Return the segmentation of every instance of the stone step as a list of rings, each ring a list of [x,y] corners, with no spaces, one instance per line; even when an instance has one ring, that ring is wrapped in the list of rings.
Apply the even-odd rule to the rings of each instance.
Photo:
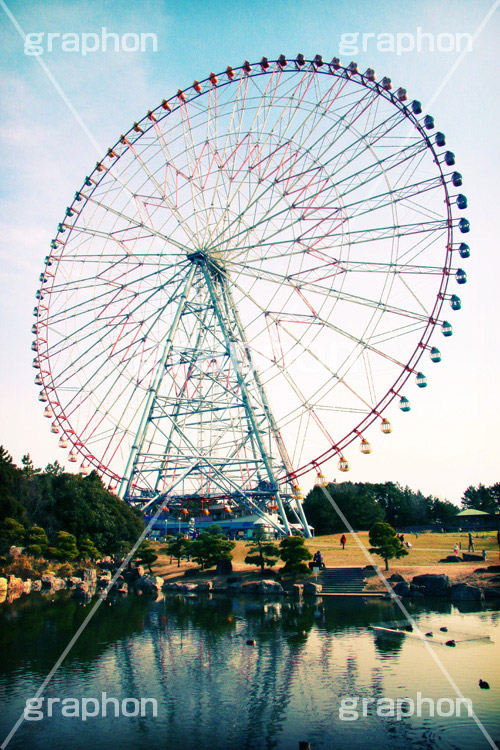
[[[318,581],[322,586],[322,593],[328,594],[349,595],[358,595],[362,593],[365,586],[367,575],[367,571],[360,568],[327,568],[322,570],[318,577]]]

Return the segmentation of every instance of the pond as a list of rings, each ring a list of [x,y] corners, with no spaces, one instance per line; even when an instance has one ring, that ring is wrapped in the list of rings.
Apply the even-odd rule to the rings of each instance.
[[[104,602],[46,688],[43,703],[34,704],[8,745],[9,749],[54,750],[61,748],[92,750],[159,748],[189,750],[255,749],[298,750],[299,741],[309,741],[312,750],[339,748],[453,748],[471,750],[490,746],[470,711],[495,741],[500,739],[500,612],[493,606],[452,605],[448,602],[413,600],[409,606],[413,618],[425,632],[434,632],[427,647],[413,633],[398,637],[377,636],[369,625],[402,618],[394,604],[383,600],[328,598],[296,602],[289,599],[230,598],[222,595],[191,597],[168,595],[157,600],[132,595]],[[81,604],[64,592],[53,595],[31,594],[1,607],[0,632],[1,663],[0,698],[4,707],[0,720],[3,741],[92,607]],[[453,682],[471,704],[458,701]],[[444,646],[447,637],[456,639],[456,648]],[[488,681],[491,689],[480,689],[479,679]]]

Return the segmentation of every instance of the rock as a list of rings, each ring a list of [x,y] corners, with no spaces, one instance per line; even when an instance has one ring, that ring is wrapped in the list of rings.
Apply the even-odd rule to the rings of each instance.
[[[19,557],[22,553],[24,548],[13,545],[9,548],[9,555],[14,558]]]
[[[303,590],[303,594],[307,596],[308,595],[317,596],[321,594],[322,590],[322,584],[317,584],[309,581],[304,584]]]
[[[21,578],[17,578],[16,576],[12,575],[7,575],[7,585],[8,589],[17,590],[17,589],[22,590],[23,588],[23,582]]]
[[[487,567],[487,570],[490,572],[496,572],[500,573],[500,565],[491,565]]]
[[[458,555],[450,555],[446,557],[439,560],[439,562],[444,563],[459,563],[463,561]]]
[[[227,579],[227,584],[241,582],[241,576],[229,576]]]
[[[3,577],[0,577],[0,591],[6,591],[8,587],[8,583],[7,578]]]
[[[451,597],[452,601],[481,601],[485,598],[483,592],[480,588],[463,583],[458,583],[451,586]]]
[[[410,583],[410,595],[412,598],[416,598],[423,597],[424,595],[424,591],[423,587],[417,585],[412,583],[411,585]]]
[[[423,593],[427,596],[434,596],[438,597],[443,596],[449,596],[451,588],[449,577],[444,574],[425,574],[416,576],[412,579],[412,583],[418,586],[423,586]]]
[[[481,555],[462,552],[463,561],[465,562],[474,561],[483,561],[483,556]]]
[[[27,580],[23,582],[23,589],[25,594],[29,594],[31,592],[32,586],[32,581],[31,579],[27,579]]]
[[[154,576],[144,575],[136,582],[135,587],[146,593],[150,593],[155,594],[161,590],[164,583],[164,579],[158,576]]]
[[[93,568],[86,568],[81,571],[81,577],[83,581],[87,583],[91,586],[95,586],[97,582],[97,570]]]
[[[115,584],[116,589],[117,593],[122,594],[127,594],[128,592],[128,585],[125,581],[121,581],[121,582]]]
[[[206,582],[201,582],[196,585],[195,591],[198,592],[207,593],[211,591],[212,589],[212,582],[210,581],[204,581]]]
[[[484,591],[485,598],[489,600],[496,600],[500,599],[500,589],[498,588],[486,588]]]
[[[111,581],[112,579],[111,571],[105,571],[98,577],[97,582],[97,586],[99,589],[103,589],[107,587]]]
[[[221,576],[225,576],[230,574],[233,570],[232,564],[231,560],[227,559],[222,559],[217,562],[216,575]]]
[[[410,586],[406,581],[399,581],[393,588],[394,593],[402,597],[409,597],[411,593]]]
[[[405,582],[405,578],[401,575],[397,573],[393,573],[387,580],[390,582]]]
[[[190,583],[189,582],[185,583],[179,583],[177,587],[179,591],[186,592],[194,592],[196,589],[198,584],[194,583]]]
[[[283,588],[280,583],[273,580],[262,580],[260,581],[253,581],[246,583],[243,587],[246,593],[257,594],[283,594]],[[231,584],[230,587],[239,584]]]
[[[272,593],[280,594],[284,591],[282,586],[279,582],[272,580],[263,580],[259,582],[258,589],[259,593],[265,593],[263,594]]]
[[[181,592],[186,592],[193,591],[197,588],[197,584],[192,583],[167,582],[163,584],[163,590],[169,590]]]
[[[42,581],[40,580],[32,580],[31,591],[41,591],[42,587]]]
[[[243,588],[242,584],[239,582],[236,582],[229,584],[226,589],[226,593],[233,594],[241,592]]]
[[[13,589],[9,589],[5,592],[1,592],[5,595],[7,603],[11,603],[22,596],[23,592],[23,589],[17,588]]]
[[[103,570],[111,570],[114,566],[113,559],[109,556],[104,556],[98,563],[99,567]]]
[[[301,584],[294,584],[291,590],[291,594],[294,596],[300,597],[303,593],[303,585]]]
[[[79,584],[77,584],[73,592],[73,598],[85,598],[89,595],[90,591],[90,587],[88,582],[83,581]]]
[[[127,581],[129,585],[132,585],[144,575],[144,570],[141,565],[136,568],[131,568],[123,571],[122,574],[123,578]],[[139,571],[142,570],[142,572]]]

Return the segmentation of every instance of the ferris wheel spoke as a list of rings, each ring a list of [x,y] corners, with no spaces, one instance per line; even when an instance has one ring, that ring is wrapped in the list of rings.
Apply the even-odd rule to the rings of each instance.
[[[253,303],[253,305],[260,309],[261,313],[270,317],[285,333],[317,363],[327,370],[330,375],[348,388],[356,397],[361,399],[366,406],[371,407],[340,377],[338,373],[333,371],[326,362],[322,361],[320,357],[306,345],[300,337],[298,337],[277,318],[275,314],[271,313],[263,308],[258,302],[233,281],[232,284],[238,291]],[[280,368],[279,362],[275,364]]]
[[[312,194],[308,194],[308,200],[312,202],[325,192],[331,192],[332,187],[321,183],[321,187],[315,190]],[[356,190],[364,186],[369,180],[380,179],[380,171],[379,167],[382,167],[383,162],[380,160],[376,163],[377,171],[372,177],[361,182],[358,179],[358,183],[352,189]],[[373,170],[372,165],[358,172],[343,179],[349,181],[347,185],[351,186],[351,180],[355,177],[361,178],[366,169]],[[287,186],[286,188],[287,194],[293,194],[294,191],[289,184],[289,178],[283,177],[277,178],[278,182],[283,182],[287,178]],[[404,158],[409,160],[413,158],[414,154],[414,147],[406,147],[410,154],[405,154]],[[389,168],[393,169],[399,166],[400,162],[395,160],[392,156],[392,162]],[[303,170],[296,175],[302,178],[306,176],[309,170]],[[289,212],[290,208],[287,206],[281,210],[285,213]],[[338,203],[345,193],[344,193],[336,198]],[[422,144],[419,149],[425,149],[425,144]],[[274,205],[274,207],[279,206],[279,199]],[[296,198],[294,202],[298,207],[298,199]],[[337,190],[342,181],[336,185]],[[255,200],[255,205],[258,205],[258,200]],[[300,215],[296,221],[301,221]],[[310,189],[310,183],[306,186]],[[261,193],[259,200],[263,197]],[[303,186],[301,192],[305,189]],[[270,190],[271,188],[266,189]]]
[[[280,138],[283,140],[288,129],[291,125],[296,114],[300,109],[299,104],[295,102],[293,94],[297,92],[306,78],[306,75],[304,75],[282,110],[279,117],[266,135],[266,139],[259,139],[258,146],[258,153],[262,153],[264,149],[270,140],[276,133],[276,129],[281,123],[285,116],[288,116],[288,123],[285,128],[285,130],[280,132]],[[261,105],[259,104],[252,123],[249,125],[248,134],[252,133],[261,110]],[[312,109],[305,118],[305,122],[302,123],[302,127],[307,127],[307,121],[315,113],[315,109]],[[255,195],[258,186],[258,182],[253,193],[250,197],[249,208],[255,199]],[[269,111],[268,114],[260,125],[260,129],[264,131],[269,115]],[[242,188],[245,183],[242,181],[238,189],[233,193],[232,200]],[[250,165],[251,169],[259,168],[259,161],[255,164]],[[210,242],[214,242],[214,232],[210,237]],[[264,179],[263,175],[259,172],[259,180]],[[302,96],[304,97],[310,82]],[[213,231],[217,231],[217,224]],[[264,96],[261,101],[264,102],[265,98]],[[293,114],[289,114],[293,108]],[[334,83],[331,88],[335,87]],[[222,216],[221,221],[223,220],[224,216]]]
[[[153,186],[159,198],[170,210],[177,220],[178,224],[189,237],[194,244],[196,242],[195,235],[191,233],[189,228],[186,224],[185,219],[179,211],[176,204],[168,201],[168,197],[164,188],[153,175],[133,144],[129,144],[129,150],[133,155],[137,163],[145,174],[149,183]],[[129,191],[131,198],[137,203],[137,193]],[[162,147],[163,152],[168,151],[163,138]],[[190,176],[185,176],[186,181],[190,181]],[[167,168],[170,163],[171,159],[166,162]]]
[[[83,366],[87,355],[94,359],[95,357],[94,347],[98,345],[103,346],[104,339],[110,337],[114,331],[105,330],[99,338],[93,337],[90,347],[77,357],[72,359],[65,368],[60,371],[60,381],[59,385],[64,385],[65,381],[62,377],[68,373],[71,374],[72,370],[77,366]],[[175,294],[171,297],[170,302],[173,303],[177,300],[177,294],[180,300],[180,289],[184,282],[181,279]],[[111,355],[104,347],[101,356],[107,357]],[[58,354],[58,349],[52,350],[52,355],[55,356]],[[84,326],[77,331],[77,335],[81,334],[85,327]],[[156,311],[156,315],[158,318],[162,311]],[[115,324],[115,328],[121,323],[125,321],[120,321]],[[91,323],[87,323],[86,325],[92,325]],[[136,333],[140,330],[140,325]],[[116,342],[112,343],[116,346]],[[90,333],[89,338],[92,337]],[[98,371],[100,366],[99,364]]]
[[[190,251],[188,247],[169,236],[168,237],[155,229],[151,226],[132,218],[123,212],[115,209],[96,199],[88,198],[89,202],[110,213],[129,225],[124,229],[129,230],[132,226],[136,229],[144,230],[147,234],[144,236],[152,235],[164,241],[167,245],[170,244],[179,249],[188,252]],[[75,232],[93,234],[109,239],[109,235],[105,233],[96,233],[91,229],[87,227],[80,227],[75,225],[70,228]]]

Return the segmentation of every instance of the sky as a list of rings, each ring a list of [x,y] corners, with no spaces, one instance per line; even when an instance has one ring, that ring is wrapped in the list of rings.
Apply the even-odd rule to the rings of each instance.
[[[171,94],[214,71],[267,57],[323,54],[324,58],[356,59],[361,70],[373,66],[379,79],[385,74],[419,100],[435,118],[457,158],[457,169],[463,174],[471,231],[467,238],[472,257],[465,262],[469,282],[459,289],[463,309],[453,316],[454,336],[436,342],[444,356],[441,364],[426,368],[430,386],[423,391],[411,384],[407,394],[414,408],[405,415],[394,405],[387,414],[394,427],[392,435],[384,436],[375,426],[369,435],[374,452],[366,458],[356,449],[350,452],[350,481],[394,481],[458,503],[467,486],[499,482],[498,464],[500,348],[498,344],[500,257],[497,235],[499,102],[498,85],[500,9],[490,2],[343,2],[319,0],[230,1],[196,0],[124,3],[111,0],[51,3],[10,0],[0,3],[0,393],[0,440],[18,463],[27,451],[38,466],[63,457],[37,398],[31,348],[32,311],[45,256],[65,209],[93,164],[131,123]],[[144,52],[104,51],[64,51],[58,36],[48,50],[48,34],[97,33],[100,39],[104,28],[119,35],[156,33],[157,50],[147,45]],[[25,54],[24,34],[38,34],[43,55]],[[461,56],[457,34],[477,34],[470,51]],[[344,480],[333,461],[324,471],[328,479]],[[394,34],[394,49],[383,49],[381,35]],[[425,33],[433,35],[434,52],[431,48]],[[306,490],[314,478],[303,481]]]

